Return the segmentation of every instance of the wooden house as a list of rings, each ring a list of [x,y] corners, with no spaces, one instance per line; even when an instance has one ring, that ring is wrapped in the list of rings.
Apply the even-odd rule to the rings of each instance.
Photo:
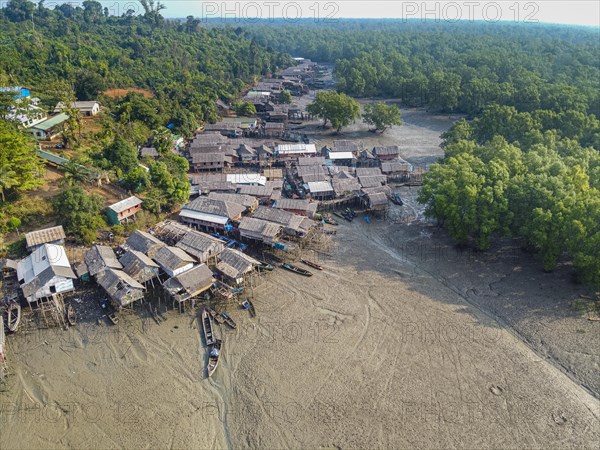
[[[135,250],[127,250],[119,260],[123,267],[123,271],[128,275],[141,284],[144,284],[159,276],[159,266],[151,259],[143,253]]]
[[[258,241],[270,245],[274,244],[277,240],[282,231],[282,226],[278,224],[264,220],[248,217],[244,217],[240,222],[238,228],[241,237]]]
[[[144,231],[136,230],[129,237],[126,241],[125,246],[127,248],[141,252],[152,258],[154,257],[160,248],[166,246],[166,244],[154,236]]]
[[[155,256],[153,257],[154,261],[158,263],[162,270],[170,277],[176,276],[192,269],[194,262],[194,258],[189,255],[179,247],[166,246],[159,249]]]
[[[87,266],[89,275],[94,276],[105,270],[110,268],[119,270],[123,268],[122,264],[118,260],[112,248],[100,245],[94,245],[91,249],[87,250],[84,255],[84,260]]]
[[[112,301],[119,309],[129,305],[136,301],[143,299],[144,295],[145,287],[123,271],[109,268],[99,273],[96,277],[97,282],[107,293]]]
[[[246,208],[242,205],[235,203],[203,197],[199,197],[183,206],[179,214],[180,220],[185,223],[206,229],[213,230],[223,230],[234,221],[239,221]]]
[[[260,265],[261,263],[255,259],[235,249],[225,248],[219,256],[219,261],[216,267],[217,271],[224,275],[228,281],[233,282],[233,284],[242,284],[244,281],[244,277],[256,267]]]
[[[274,203],[273,208],[280,209],[299,215],[308,217],[313,218],[316,213],[318,206],[319,202],[311,202],[306,199],[297,199],[281,198]]]
[[[17,277],[24,297],[30,303],[59,294],[69,292],[74,290],[73,279],[77,278],[71,267],[64,246],[45,243],[34,250],[32,254],[18,262],[16,267]]]
[[[380,161],[384,161],[393,160],[398,158],[400,153],[399,147],[396,145],[391,146],[381,146],[373,148],[373,155],[377,157]]]
[[[180,311],[182,310],[185,302],[194,298],[209,290],[215,281],[211,270],[204,263],[186,272],[169,278],[163,285],[164,289],[169,293],[173,300],[173,302],[178,304]]]
[[[62,225],[57,226],[34,231],[25,234],[26,244],[27,250],[33,251],[44,244],[53,244],[60,245],[64,243],[66,237]]]
[[[107,207],[106,215],[111,225],[116,225],[124,222],[128,222],[138,212],[142,209],[142,200],[134,196],[128,198],[120,201]]]
[[[224,242],[210,235],[188,228],[188,230],[176,244],[175,246],[181,249],[202,263],[209,263],[221,253],[225,247]]]

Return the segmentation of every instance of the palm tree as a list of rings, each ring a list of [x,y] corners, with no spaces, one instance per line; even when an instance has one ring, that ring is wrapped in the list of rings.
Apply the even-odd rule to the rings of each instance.
[[[82,183],[86,183],[90,181],[90,174],[89,170],[80,164],[73,161],[70,161],[63,166],[65,173],[62,183],[72,186],[78,184]]]
[[[6,165],[1,167],[0,168],[0,195],[3,202],[5,201],[5,192],[14,186],[18,185],[17,173],[12,170]]]

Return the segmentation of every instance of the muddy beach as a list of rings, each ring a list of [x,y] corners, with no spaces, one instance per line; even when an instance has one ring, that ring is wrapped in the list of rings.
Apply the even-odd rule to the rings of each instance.
[[[317,259],[324,269],[307,278],[276,269],[254,293],[258,316],[254,319],[233,304],[228,310],[238,325],[237,330],[218,329],[224,340],[223,359],[212,379],[205,378],[206,353],[195,312],[165,314],[168,319],[159,326],[138,307],[139,314],[124,315],[117,326],[85,320],[66,331],[51,329],[10,337],[10,375],[5,390],[0,393],[2,448],[248,448],[501,448],[595,448],[600,438],[598,325],[572,306],[586,289],[572,283],[570,267],[563,265],[553,274],[543,274],[539,263],[510,243],[499,242],[486,254],[456,250],[443,231],[422,220],[422,208],[415,202],[417,188],[399,188],[406,206],[392,206],[386,218],[341,223],[335,237],[336,247],[331,255]],[[360,137],[405,145],[404,159],[430,161],[442,154],[438,146],[440,129],[415,113],[404,113],[406,125],[377,137],[357,125],[339,137],[323,133],[319,140]]]

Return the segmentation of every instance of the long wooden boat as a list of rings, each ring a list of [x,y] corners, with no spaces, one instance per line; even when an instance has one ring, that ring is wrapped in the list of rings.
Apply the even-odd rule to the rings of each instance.
[[[7,327],[9,331],[13,332],[17,331],[21,318],[21,306],[17,303],[14,302],[9,304],[7,311]]]
[[[307,270],[297,267],[288,263],[285,263],[281,265],[281,267],[289,271],[305,276],[312,276],[313,274]]]
[[[76,320],[75,311],[72,305],[68,304],[66,307],[66,317],[67,323],[71,326],[75,326],[76,324]]]
[[[212,319],[216,321],[217,323],[222,324],[225,322],[224,318],[213,309],[209,307],[205,307],[212,318]]]
[[[301,262],[313,268],[321,271],[322,269],[323,271],[323,267],[311,261],[304,259],[300,259]]]
[[[339,213],[336,211],[334,211],[333,214],[338,217],[343,219],[347,219],[346,218],[343,214]]]
[[[249,298],[246,298],[241,304],[241,305],[244,309],[248,310],[251,317],[255,317],[256,316],[256,312],[255,308],[253,304]]]
[[[274,269],[273,265],[270,264],[266,262],[260,261],[261,263],[262,264],[257,267],[259,271],[273,271]]]
[[[222,341],[217,339],[213,345],[212,343],[210,350],[208,363],[207,367],[207,371],[208,377],[212,376],[216,369],[220,358],[220,356]]]
[[[336,222],[333,218],[327,217],[323,217],[323,221],[328,224],[336,226],[339,225],[337,221]]]
[[[233,329],[236,329],[237,326],[235,322],[229,315],[227,312],[223,311],[220,316],[221,316],[221,318],[227,325]]]
[[[203,328],[206,344],[209,346],[213,345],[216,341],[212,324],[212,320],[208,311],[205,308],[202,312],[202,320]]]

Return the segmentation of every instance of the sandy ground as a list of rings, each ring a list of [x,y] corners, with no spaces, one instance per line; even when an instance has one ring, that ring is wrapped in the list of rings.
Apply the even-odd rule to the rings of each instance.
[[[158,326],[141,310],[123,318],[117,327],[86,320],[68,331],[44,330],[9,337],[11,377],[0,396],[1,448],[247,448],[596,448],[600,437],[600,407],[598,401],[598,322],[590,322],[570,305],[585,289],[571,283],[569,267],[563,266],[555,274],[543,274],[537,261],[503,242],[485,254],[455,251],[444,232],[422,221],[422,210],[415,202],[416,189],[401,188],[406,207],[392,207],[386,219],[366,221],[361,218],[339,225],[334,252],[318,260],[326,268],[309,279],[277,269],[254,292],[258,316],[253,319],[232,305],[228,310],[238,323],[238,330],[220,329],[224,342],[223,358],[213,378],[205,378],[206,353],[194,314],[167,313],[168,320]],[[398,128],[398,138],[407,140],[405,158],[427,156],[426,150],[440,137],[437,130],[406,126]],[[93,299],[83,298],[75,306],[100,311]],[[415,111],[414,120],[426,121]]]

